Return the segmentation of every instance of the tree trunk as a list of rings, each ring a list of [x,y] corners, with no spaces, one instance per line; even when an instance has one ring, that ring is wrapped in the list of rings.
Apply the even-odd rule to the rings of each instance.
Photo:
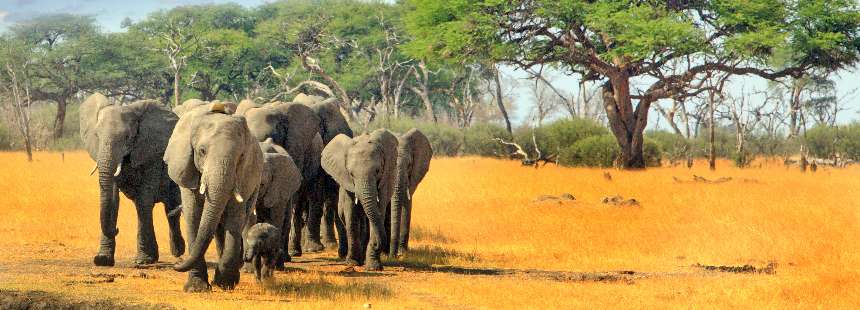
[[[56,139],[62,138],[64,134],[64,123],[66,114],[67,102],[67,98],[61,95],[56,98],[57,106],[57,111],[53,126],[53,138]]]
[[[621,153],[617,165],[624,169],[642,169],[646,167],[643,148],[644,137],[643,133],[647,123],[648,112],[651,102],[641,100],[634,111],[629,86],[629,76],[624,72],[610,75],[610,82],[603,87],[604,103],[610,127],[621,149]]]
[[[513,137],[511,123],[507,112],[503,102],[502,90],[501,86],[500,77],[500,73],[498,68],[494,66],[493,68],[494,78],[496,86],[496,100],[501,113],[503,117],[505,122],[506,128],[511,138]]]
[[[713,92],[709,92],[709,98],[708,102],[709,108],[709,143],[710,147],[709,152],[709,170],[716,170],[716,163],[715,140],[715,116],[714,118],[715,111],[715,107],[714,96]]]
[[[172,106],[176,107],[180,105],[181,96],[180,91],[180,72],[178,69],[174,71],[173,87],[174,105]]]

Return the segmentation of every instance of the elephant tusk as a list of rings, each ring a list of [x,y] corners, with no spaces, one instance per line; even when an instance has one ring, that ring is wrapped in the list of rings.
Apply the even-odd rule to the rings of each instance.
[[[205,194],[206,188],[206,183],[203,182],[202,181],[199,189],[199,193],[202,195]]]
[[[95,165],[89,174],[91,176],[97,171],[98,165]]]
[[[237,202],[242,203],[244,202],[244,200],[242,196],[240,194],[238,190],[234,190],[234,195]]]
[[[407,200],[411,201],[411,194],[409,190],[408,189],[406,194],[407,196]]]
[[[379,204],[381,202],[378,196],[377,195],[376,199]]]
[[[119,163],[116,170],[114,174],[114,176],[119,176],[120,173],[122,168],[122,163]]]
[[[358,205],[359,203],[358,197],[356,195],[355,200],[355,205]]]

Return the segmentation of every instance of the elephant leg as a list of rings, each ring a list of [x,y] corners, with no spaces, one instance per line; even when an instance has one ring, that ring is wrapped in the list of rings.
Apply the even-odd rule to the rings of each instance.
[[[401,223],[402,217],[400,208],[390,203],[388,204],[387,219],[387,223],[389,227],[388,244],[389,244],[388,255],[390,257],[397,257],[398,253],[398,248],[399,244],[398,240],[401,233]]]
[[[243,245],[243,249],[248,246],[244,243],[251,227],[257,223],[257,216],[255,212],[251,212],[246,215],[245,225],[244,223],[241,234]],[[253,270],[253,266],[251,262],[244,262],[242,267],[242,271],[246,273],[251,273]]]
[[[152,264],[158,262],[158,248],[153,225],[152,214],[154,206],[154,201],[150,195],[142,194],[140,198],[135,200],[138,220],[138,252],[135,261],[136,265]]]
[[[398,240],[399,246],[399,252],[404,253],[408,250],[409,235],[411,227],[411,215],[412,203],[411,199],[406,199],[403,203],[403,208],[401,211],[400,232]]]
[[[182,209],[185,225],[186,239],[189,243],[193,242],[196,238],[202,214],[202,208],[203,204],[202,199],[192,189],[182,188],[180,190],[182,201]],[[199,261],[189,272],[187,281],[184,286],[184,292],[205,292],[211,289],[209,282],[205,258]]]
[[[306,215],[303,232],[303,244],[302,249],[306,252],[312,253],[316,252],[320,252],[325,249],[320,240],[320,226],[322,215],[322,199],[324,191],[324,183],[322,178],[318,178],[315,182],[311,183],[315,186],[314,190],[307,191],[307,208],[305,209]]]
[[[233,289],[239,281],[240,275],[240,269],[243,263],[242,256],[242,232],[246,219],[244,207],[237,203],[230,201],[224,213],[223,221],[221,226],[224,232],[223,247],[215,273],[213,283],[221,288],[226,290]]]
[[[292,211],[291,204],[288,200],[287,202],[279,202],[279,205],[269,209],[269,223],[278,228],[281,233],[282,241],[288,240],[290,227],[291,227],[291,213]],[[275,264],[275,268],[279,270],[285,270],[284,262],[291,262],[291,257],[287,254],[279,256]],[[287,253],[287,247],[286,242],[283,242],[283,253]]]
[[[115,262],[114,257],[116,245],[115,236],[118,234],[117,223],[119,200],[119,195],[117,185],[113,184],[109,193],[101,192],[102,199],[107,199],[109,203],[103,203],[100,212],[101,233],[99,250],[93,260],[96,266],[114,266]]]
[[[261,257],[260,255],[256,255],[253,260],[253,268],[256,281],[260,283],[262,276],[261,267],[262,269],[261,262]]]
[[[368,249],[369,241],[368,220],[366,216],[363,212],[363,210],[360,206],[356,206],[354,213],[356,217],[355,222],[358,223],[357,231],[358,241],[359,245],[357,249],[356,254],[361,265],[365,265],[367,257],[366,254],[366,249]]]
[[[307,196],[303,193],[298,196],[294,204],[291,220],[291,224],[289,238],[289,245],[288,254],[293,257],[300,257],[302,254],[302,232],[304,224],[303,221],[303,215],[306,211],[307,205]]]
[[[325,248],[320,240],[320,226],[322,215],[322,208],[321,201],[319,198],[319,193],[315,193],[310,196],[314,196],[309,202],[307,210],[307,215],[305,223],[304,240],[303,250],[310,253],[319,252],[323,251]]]
[[[322,219],[320,225],[320,229],[321,243],[328,248],[332,248],[337,246],[337,240],[335,236],[336,231],[335,226],[336,208],[337,192],[332,193],[328,191],[323,198],[322,211]]]
[[[171,254],[178,259],[180,257],[185,253],[185,242],[182,235],[180,225],[180,213],[181,203],[178,198],[179,194],[177,189],[175,193],[167,194],[168,198],[164,199],[165,211],[169,228]]]
[[[343,214],[346,236],[346,264],[352,266],[361,265],[360,248],[361,241],[359,231],[360,230],[359,215],[359,209],[354,205],[352,195],[347,193],[345,190],[341,190],[340,197],[340,202],[342,205]]]
[[[339,205],[335,219],[335,228],[337,232],[338,258],[343,259],[347,258],[348,248],[347,235],[347,231],[345,223],[346,221],[345,213]]]

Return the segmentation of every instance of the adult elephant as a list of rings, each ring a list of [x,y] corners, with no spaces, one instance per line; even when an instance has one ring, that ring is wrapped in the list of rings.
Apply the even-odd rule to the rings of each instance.
[[[118,191],[123,192],[135,205],[138,217],[138,242],[135,264],[148,264],[157,262],[160,258],[152,221],[152,211],[156,202],[164,203],[168,218],[170,233],[171,253],[177,258],[185,252],[185,246],[180,229],[178,211],[180,200],[178,188],[167,176],[165,163],[161,160],[178,117],[155,101],[147,100],[139,101],[123,106],[111,104],[103,94],[95,93],[87,98],[80,106],[80,134],[88,152],[96,164],[99,178],[101,239],[99,249],[93,260],[96,266],[113,266],[116,246],[115,237],[118,233],[117,224],[119,201]]]
[[[322,155],[322,168],[335,179],[340,186],[338,210],[339,215],[338,230],[345,232],[346,240],[340,240],[339,255],[346,258],[348,264],[359,265],[365,262],[366,270],[382,270],[380,252],[387,247],[387,238],[384,223],[384,206],[388,206],[394,188],[398,138],[385,129],[378,129],[368,134],[350,138],[345,135],[338,135],[324,148]],[[366,218],[369,223],[369,232],[360,229]],[[361,247],[364,239],[368,240],[365,249]],[[367,254],[361,255],[360,250],[365,250]],[[364,233],[369,233],[366,239]]]
[[[305,246],[310,251],[321,249],[322,245],[333,247],[337,245],[335,235],[335,220],[339,187],[332,177],[322,171],[317,181],[317,187],[320,192],[319,197],[320,201],[313,202],[315,208],[321,209],[321,213],[315,212],[308,213],[313,215],[320,214],[322,218],[307,218]],[[325,99],[321,97],[300,93],[294,97],[293,102],[304,104],[310,107],[320,118],[319,131],[324,145],[328,144],[337,134],[343,134],[351,138],[353,133],[348,123],[339,109],[336,98]]]
[[[417,187],[428,171],[433,152],[428,138],[418,129],[413,128],[398,137],[397,165],[395,174],[397,179],[394,188],[394,192],[389,206],[386,210],[387,225],[389,223],[389,246],[388,253],[390,257],[394,257],[400,252],[405,252],[408,248],[408,244],[411,219],[412,197]]]
[[[302,214],[309,213],[306,218],[318,218],[319,209],[314,207],[313,201],[319,200],[314,196],[319,194],[315,187],[320,169],[320,156],[323,146],[322,138],[319,133],[319,127],[320,119],[311,108],[301,104],[294,103],[272,102],[259,107],[246,108],[245,104],[240,104],[239,109],[247,120],[250,130],[257,140],[261,142],[271,138],[274,144],[283,147],[292,158],[301,172],[302,178],[301,185],[291,201],[293,213],[291,217],[290,231],[283,234],[287,235],[285,247],[286,252],[293,257],[302,255],[302,232],[304,223]]]
[[[259,143],[263,156],[263,166],[261,182],[257,202],[255,208],[255,219],[248,222],[261,223],[269,223],[282,232],[286,230],[284,225],[291,223],[290,217],[292,212],[289,202],[301,184],[302,179],[301,173],[291,157],[284,148],[275,144],[271,138]],[[285,255],[282,259],[289,261],[290,257]]]
[[[175,265],[174,269],[181,272],[190,271],[184,290],[188,292],[208,291],[210,288],[204,255],[212,238],[216,236],[216,243],[219,260],[215,270],[214,284],[225,289],[232,289],[239,282],[239,270],[242,264],[242,238],[248,214],[256,202],[258,189],[261,182],[263,156],[258,143],[249,130],[244,117],[227,114],[222,104],[210,104],[196,107],[185,112],[178,122],[168,144],[164,157],[170,177],[180,188],[190,248],[189,258]]]

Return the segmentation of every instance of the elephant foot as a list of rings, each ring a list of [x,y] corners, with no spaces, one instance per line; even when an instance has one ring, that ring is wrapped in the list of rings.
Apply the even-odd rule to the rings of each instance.
[[[112,255],[104,254],[96,254],[98,255],[94,256],[93,263],[97,266],[106,266],[110,267],[115,265],[114,257]]]
[[[348,266],[360,266],[361,264],[358,260],[351,258],[349,258],[344,261],[344,263]]]
[[[337,249],[338,247],[339,246],[337,241],[335,240],[327,240],[323,239],[322,242],[322,243],[326,249]]]
[[[134,264],[138,266],[143,265],[149,265],[154,264],[158,262],[158,256],[156,255],[149,255],[141,253],[139,253],[135,259]]]
[[[196,277],[189,277],[188,281],[184,284],[183,291],[189,293],[193,293],[210,292],[211,288],[210,284],[204,279]]]
[[[238,284],[240,276],[239,270],[233,271],[221,271],[220,269],[216,269],[215,274],[213,281],[213,284],[224,290],[232,290]]]
[[[403,246],[401,246],[398,248],[397,255],[398,257],[402,256],[407,252],[407,248]]]
[[[368,259],[365,265],[365,270],[368,271],[382,271],[383,269],[381,262],[377,259]]]
[[[255,269],[252,263],[247,262],[245,263],[244,263],[241,269],[242,272],[245,273],[253,273]]]
[[[314,241],[308,241],[306,245],[302,248],[309,253],[312,253],[321,252],[325,250],[325,246],[322,244],[318,242]]]
[[[179,258],[178,257],[182,256],[185,252],[185,241],[180,237],[179,236],[178,240],[171,242],[171,254],[175,257]]]
[[[294,257],[301,257],[303,252],[295,250],[291,250],[289,251],[288,252],[289,256]]]

